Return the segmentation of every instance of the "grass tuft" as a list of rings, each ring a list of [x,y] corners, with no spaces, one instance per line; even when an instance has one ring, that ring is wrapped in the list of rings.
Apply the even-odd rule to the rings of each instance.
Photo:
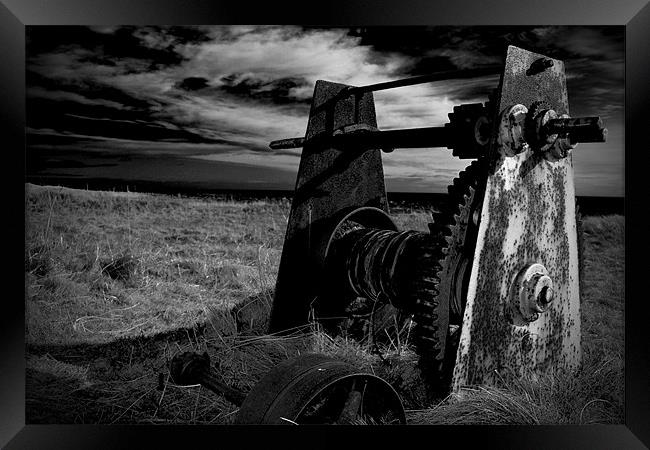
[[[134,277],[138,264],[136,259],[131,254],[126,254],[113,259],[101,262],[101,272],[106,275],[115,280],[120,280],[126,282],[130,281]]]
[[[521,378],[502,378],[497,386],[474,386],[462,388],[458,393],[452,395],[433,408],[419,411],[413,411],[409,416],[409,422],[414,424],[465,425],[500,424],[505,425],[514,424],[533,425],[619,423],[623,422],[621,371],[620,364],[613,360],[604,359],[603,354],[597,357],[587,359],[576,373],[560,372],[547,374],[538,378],[529,377]]]

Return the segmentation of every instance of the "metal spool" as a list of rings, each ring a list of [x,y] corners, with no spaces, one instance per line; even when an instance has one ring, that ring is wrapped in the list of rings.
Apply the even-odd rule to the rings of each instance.
[[[417,283],[413,283],[413,254],[421,253],[420,242],[426,234],[414,231],[397,231],[395,227],[380,226],[359,222],[356,215],[352,215],[338,225],[329,242],[326,253],[327,294],[313,303],[315,317],[327,332],[346,335],[360,342],[374,345],[400,342],[400,335],[409,332],[416,299],[418,292]],[[324,315],[327,320],[320,320]]]
[[[356,367],[331,357],[318,354],[307,354],[283,362],[266,374],[253,388],[244,401],[235,420],[236,424],[390,424],[405,424],[406,420],[403,406],[400,398],[396,392],[387,382],[371,374],[361,372]]]
[[[410,315],[396,307],[390,302],[376,296],[369,298],[352,290],[347,281],[347,270],[345,264],[336,264],[342,258],[339,254],[340,240],[351,232],[362,230],[372,230],[397,233],[398,228],[386,212],[377,208],[363,207],[354,210],[341,219],[330,236],[324,253],[325,269],[324,283],[319,298],[312,303],[314,318],[329,333],[350,337],[362,343],[376,344],[389,342],[408,325],[406,322]]]

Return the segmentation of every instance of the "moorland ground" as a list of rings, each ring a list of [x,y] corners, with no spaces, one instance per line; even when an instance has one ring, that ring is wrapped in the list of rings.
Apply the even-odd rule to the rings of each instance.
[[[327,335],[314,324],[292,336],[265,335],[290,204],[286,199],[237,201],[221,198],[179,197],[138,193],[88,191],[26,184],[25,277],[26,423],[230,423],[238,409],[223,398],[199,386],[177,386],[169,378],[168,361],[180,351],[207,351],[223,381],[246,392],[277,362],[301,353],[316,351],[334,355],[386,378],[402,396],[410,423],[512,423],[535,424],[568,423],[623,423],[624,216],[588,216],[583,218],[585,267],[581,302],[583,365],[578,374],[554,373],[538,380],[504,378],[499,386],[473,386],[433,404],[426,396],[408,337],[382,345],[380,356],[356,341]],[[430,209],[401,207],[391,211],[399,228],[427,231]]]

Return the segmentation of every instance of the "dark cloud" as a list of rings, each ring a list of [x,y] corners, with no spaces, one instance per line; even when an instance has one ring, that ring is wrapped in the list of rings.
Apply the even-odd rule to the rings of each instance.
[[[38,98],[28,100],[27,105],[28,126],[35,129],[50,129],[62,132],[82,135],[121,139],[149,141],[173,141],[193,143],[238,144],[240,142],[223,139],[211,138],[175,125],[167,126],[152,120],[151,116],[145,113],[122,110],[96,105],[85,105],[72,101],[63,101]]]
[[[192,91],[199,90],[205,88],[209,86],[207,79],[202,77],[187,77],[177,84],[178,88],[187,91]]]
[[[121,104],[126,109],[133,109],[146,110],[155,104],[153,102],[136,97],[126,92],[122,89],[88,78],[69,81],[48,77],[29,69],[29,65],[26,73],[27,93],[28,97],[32,94],[39,88],[53,92],[67,92],[77,94],[89,99],[100,100],[105,100]]]
[[[277,104],[296,103],[310,103],[312,98],[301,98],[295,94],[295,89],[310,85],[307,79],[296,77],[285,77],[272,80],[266,80],[243,74],[233,73],[222,77],[220,89],[229,94],[260,101],[269,101]]]
[[[177,46],[192,43],[204,42],[211,39],[201,27],[136,27],[130,26],[116,27],[108,31],[90,27],[80,26],[31,26],[26,29],[27,54],[31,57],[57,50],[67,50],[74,48],[90,50],[94,53],[82,57],[81,62],[106,65],[115,65],[117,60],[128,58],[148,62],[152,68],[177,64],[184,60],[184,56],[177,51]]]
[[[502,64],[507,46],[514,45],[559,59],[572,61],[581,60],[588,56],[588,62],[605,61],[613,65],[621,64],[624,52],[624,34],[621,27],[611,26],[592,26],[588,27],[570,26],[537,27],[511,26],[481,26],[467,27],[438,26],[434,27],[372,27],[351,29],[349,34],[360,38],[360,45],[370,46],[378,52],[396,52],[414,57],[413,64],[407,68],[408,73],[414,75],[449,70]],[[587,66],[582,69],[592,73]],[[622,81],[622,76],[617,76],[617,81]]]

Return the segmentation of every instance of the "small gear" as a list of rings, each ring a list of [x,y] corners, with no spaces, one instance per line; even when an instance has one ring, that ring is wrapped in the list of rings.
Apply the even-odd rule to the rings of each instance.
[[[449,130],[450,136],[450,143],[447,147],[452,149],[452,154],[457,157],[463,159],[467,159],[478,158],[486,154],[489,142],[491,129],[491,117],[487,106],[480,103],[458,105],[453,108],[453,112],[448,114],[449,119],[449,123],[445,124],[445,128]]]

